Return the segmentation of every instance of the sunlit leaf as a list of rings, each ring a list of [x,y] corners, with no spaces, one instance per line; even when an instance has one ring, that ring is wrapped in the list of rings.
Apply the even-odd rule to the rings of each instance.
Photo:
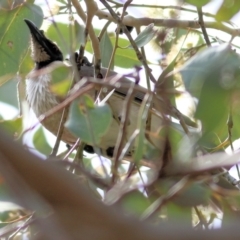
[[[60,65],[60,66],[55,68],[51,73],[52,79],[50,87],[50,90],[55,94],[61,97],[65,97],[70,89],[72,82],[73,74],[71,66],[64,65]]]
[[[226,21],[230,20],[233,16],[239,12],[240,6],[240,1],[238,0],[224,0],[216,15],[216,19],[219,21]]]
[[[61,97],[65,97],[69,90],[71,85],[71,81],[68,79],[63,79],[65,80],[60,81],[62,82],[56,83],[50,86],[51,91],[57,95]]]
[[[84,100],[85,103],[87,108],[92,109],[96,108],[95,107],[93,99],[88,95],[87,94],[83,96]]]
[[[205,5],[211,1],[212,0],[185,0],[185,2],[193,5],[199,7],[201,7]]]
[[[79,104],[75,100],[71,105],[68,119],[65,125],[75,136],[79,137],[84,142],[90,144],[94,144],[94,143],[98,144],[101,140],[101,138],[105,135],[109,128],[112,120],[112,115],[110,107],[108,105],[98,106],[94,108],[90,108],[85,105],[87,104]]]
[[[22,4],[12,10],[5,11],[7,10],[0,9],[0,70],[0,76],[2,76],[9,73],[13,74],[17,72],[20,64],[25,52],[29,46],[30,36],[29,30],[23,20],[26,18],[33,21],[38,28],[40,26],[43,20],[43,15],[42,11],[40,7],[32,4],[24,3]]]

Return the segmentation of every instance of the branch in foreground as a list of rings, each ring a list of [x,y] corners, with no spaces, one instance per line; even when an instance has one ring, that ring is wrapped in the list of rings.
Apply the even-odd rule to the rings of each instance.
[[[239,225],[237,221],[224,229],[212,231],[196,231],[171,224],[167,224],[156,227],[151,226],[146,222],[140,222],[135,219],[123,216],[122,212],[115,207],[109,207],[105,206],[100,202],[94,199],[88,191],[78,184],[80,183],[67,171],[54,161],[43,161],[31,153],[24,150],[22,146],[12,141],[0,128],[0,152],[8,162],[5,162],[0,159],[1,164],[7,164],[27,185],[30,189],[38,195],[40,199],[44,200],[46,204],[52,207],[54,214],[47,220],[56,220],[60,227],[68,236],[68,239],[79,240],[94,239],[103,240],[118,240],[123,239],[128,240],[132,239],[147,240],[157,240],[160,238],[163,240],[182,239],[200,239],[223,240],[228,239],[230,235],[232,239],[239,239],[240,232]],[[36,239],[55,239],[56,228],[49,232],[41,226],[35,221],[41,235]],[[15,186],[24,191],[19,181],[15,181]],[[27,195],[22,194],[22,199],[24,196],[29,203],[29,207],[32,200],[27,198]],[[19,198],[17,192],[15,192],[16,199]],[[2,176],[9,173],[1,172]],[[11,176],[13,182],[16,176]]]

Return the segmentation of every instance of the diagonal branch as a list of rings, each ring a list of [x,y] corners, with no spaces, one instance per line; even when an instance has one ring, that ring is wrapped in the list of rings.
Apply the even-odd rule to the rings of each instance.
[[[204,38],[207,45],[209,48],[211,45],[211,43],[208,36],[204,23],[202,9],[203,8],[199,7],[197,9],[199,20],[199,24],[201,27]]]

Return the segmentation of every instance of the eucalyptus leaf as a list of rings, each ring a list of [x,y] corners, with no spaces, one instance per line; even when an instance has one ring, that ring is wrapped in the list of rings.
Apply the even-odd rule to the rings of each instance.
[[[140,63],[138,59],[134,50],[130,48],[125,48],[125,46],[129,45],[129,41],[125,39],[120,37],[118,40],[119,47],[115,53],[114,61],[114,65],[118,67],[127,68],[132,68],[137,65],[140,65]],[[85,50],[91,53],[93,53],[92,48],[90,41],[88,41],[86,45]],[[110,35],[110,40],[112,45],[114,45],[116,40],[116,39],[115,35]],[[99,33],[99,30],[95,29],[95,32]]]
[[[17,138],[19,136],[23,129],[23,124],[22,119],[21,117],[17,117],[19,118],[15,118],[10,120],[3,120],[1,121],[0,119],[0,127],[6,130],[9,134],[15,138]]]
[[[110,126],[112,119],[112,113],[110,107],[107,105],[97,106],[89,108],[86,104],[79,104],[78,101],[74,101],[71,105],[70,109],[69,116],[65,125],[75,136],[80,138],[84,142],[88,144],[98,144],[101,140],[101,139],[106,133]]]
[[[139,49],[140,48],[144,46],[153,39],[156,34],[156,30],[154,30],[154,24],[152,23],[146,27],[137,37],[134,41],[135,41],[135,42]],[[131,44],[130,46],[129,44],[128,48],[132,48]]]
[[[230,20],[233,16],[239,12],[240,6],[240,1],[238,0],[228,1],[230,0],[224,0],[216,15],[216,19],[219,21],[226,21]]]
[[[183,207],[192,207],[200,205],[205,205],[209,202],[211,194],[211,191],[207,187],[202,184],[197,183],[193,183],[190,185],[185,189],[178,195],[173,199],[173,202]]]
[[[100,42],[100,46],[102,62],[102,66],[106,68],[110,67],[109,66],[110,60],[112,55],[113,49],[112,44],[109,37],[107,32],[106,31],[103,35],[103,36]]]
[[[134,190],[124,195],[119,201],[119,203],[123,209],[128,210],[126,211],[135,214],[139,216],[140,215],[149,207],[150,203],[150,201],[140,192],[136,190]]]
[[[24,53],[29,47],[30,35],[29,31],[26,25],[23,20],[26,18],[34,22],[39,28],[43,20],[43,13],[40,7],[35,5],[25,2],[12,10],[7,11],[1,8],[0,11],[0,53],[1,51],[0,58],[0,76],[7,74],[16,74],[19,68],[19,66],[23,59]]]
[[[212,0],[185,0],[185,2],[195,6],[197,7],[201,7],[205,5],[211,1]]]
[[[229,100],[231,91],[237,87],[239,88],[238,78],[239,66],[239,56],[226,44],[212,47],[202,51],[185,64],[180,71],[186,88],[193,96],[198,98],[198,105],[195,113],[195,117],[201,120],[203,126],[204,134],[206,134],[217,129],[222,129],[226,124],[229,111]]]
[[[73,74],[71,66],[68,66],[63,64],[63,65],[60,66],[55,68],[51,73],[52,77],[51,85],[50,86],[50,90],[55,94],[61,97],[65,97],[67,94],[71,86],[73,77]]]

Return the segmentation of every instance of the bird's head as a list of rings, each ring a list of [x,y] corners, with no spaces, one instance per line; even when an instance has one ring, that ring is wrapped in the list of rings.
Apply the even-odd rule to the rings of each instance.
[[[35,25],[34,23],[29,20],[25,19],[24,21],[25,21],[30,31],[31,35],[31,47],[32,53],[31,55],[33,60],[35,61],[37,68],[41,68],[55,61],[63,61],[63,57],[62,53],[56,44],[54,43],[45,36],[43,31],[38,29]]]

